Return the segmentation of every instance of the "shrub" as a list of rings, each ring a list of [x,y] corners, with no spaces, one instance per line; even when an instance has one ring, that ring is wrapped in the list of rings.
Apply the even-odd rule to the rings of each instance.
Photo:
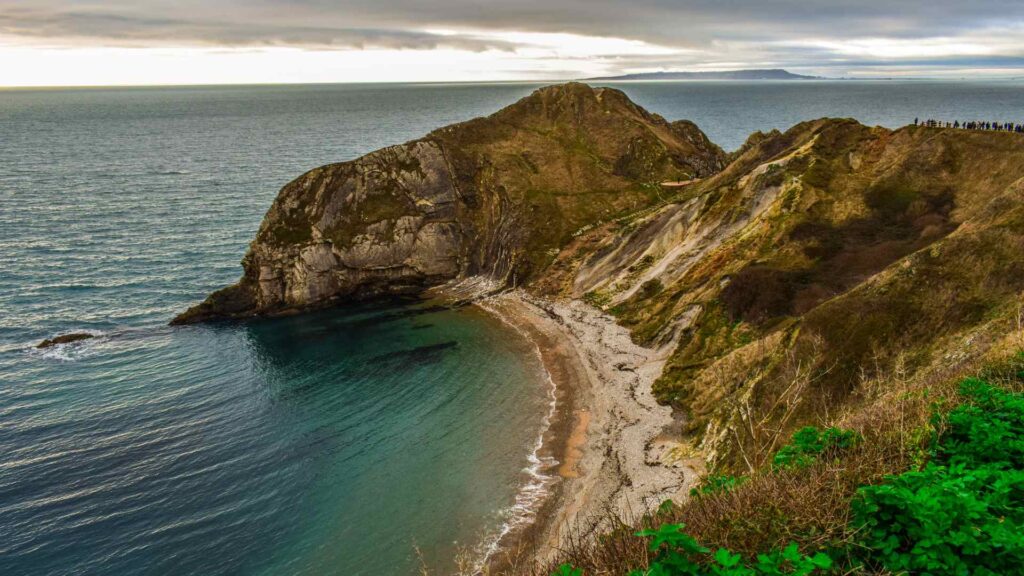
[[[960,391],[969,401],[953,410],[944,418],[937,418],[939,426],[945,426],[945,431],[935,451],[936,460],[951,466],[962,465],[971,468],[990,465],[1008,469],[1024,469],[1024,396],[999,390],[979,379],[968,379],[961,383]]]
[[[636,576],[749,576],[828,573],[843,574],[903,574],[985,576],[1020,574],[1024,555],[1024,394],[1000,389],[981,379],[967,379],[960,383],[959,405],[909,437],[925,439],[921,463],[909,471],[882,477],[877,462],[896,463],[887,470],[905,469],[913,460],[893,452],[883,436],[872,434],[867,441],[851,429],[803,427],[777,454],[772,466],[747,477],[712,475],[679,506],[664,503],[656,515],[646,516],[640,526],[653,528],[635,533],[621,525],[601,547],[577,551],[572,564],[595,570],[614,561],[615,570],[606,573]],[[797,519],[801,514],[788,505],[799,501],[837,518],[835,528]],[[1000,382],[1017,382],[1024,365],[1024,356],[1018,356],[1016,363],[985,376]],[[841,465],[812,465],[843,456]],[[589,554],[597,552],[608,555],[595,562]],[[683,518],[691,524],[691,533],[683,532]],[[809,556],[799,551],[826,550]],[[700,542],[713,542],[724,547],[706,546]],[[650,539],[646,546],[635,537]],[[938,401],[932,409],[947,405]]]
[[[1024,429],[1024,396],[999,390],[980,380],[968,379],[961,384],[961,392],[968,401],[938,420],[946,427],[932,451],[933,459],[923,469],[888,477],[883,485],[863,487],[852,504],[855,524],[860,528],[859,539],[866,561],[896,572],[987,575],[1018,573],[1024,562]]]
[[[811,464],[821,456],[835,456],[840,452],[856,445],[862,439],[857,432],[832,427],[822,431],[813,426],[808,426],[799,430],[794,434],[791,442],[780,449],[775,456],[772,463],[773,469],[783,469],[802,468]]]
[[[750,266],[740,271],[730,278],[729,282],[721,292],[720,299],[725,306],[732,320],[741,320],[753,323],[759,323],[778,316],[789,314],[792,309],[792,301],[797,289],[801,285],[798,273],[761,266]]]
[[[746,481],[747,477],[742,476],[738,477],[734,476],[718,474],[711,474],[703,479],[700,486],[690,490],[690,496],[696,496],[719,493],[720,492],[727,492]]]
[[[638,532],[637,536],[651,538],[649,549],[657,554],[648,568],[631,571],[630,576],[749,576],[808,575],[820,570],[826,570],[832,566],[832,559],[821,551],[810,557],[801,554],[795,543],[790,544],[784,549],[758,555],[755,561],[745,562],[742,556],[721,547],[713,553],[707,548],[701,545],[691,536],[683,532],[684,524],[664,524],[657,529]]]
[[[867,558],[891,571],[940,574],[1011,574],[1024,564],[1024,471],[1006,471],[987,467],[973,470],[960,466],[949,468],[929,463],[924,470],[909,472],[890,478],[882,485],[863,488],[852,506],[855,519],[862,527],[859,542],[868,549]]]
[[[611,302],[611,296],[599,290],[592,290],[587,292],[583,296],[583,301],[590,305],[598,308],[602,308]]]

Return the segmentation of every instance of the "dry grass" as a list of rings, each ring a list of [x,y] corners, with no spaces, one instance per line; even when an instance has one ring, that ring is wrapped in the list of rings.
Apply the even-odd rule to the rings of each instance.
[[[947,354],[930,369],[912,372],[900,357],[888,371],[866,370],[855,394],[854,401],[844,410],[819,424],[857,430],[865,440],[836,458],[826,459],[806,469],[773,471],[765,464],[780,444],[777,433],[761,432],[744,440],[761,442],[750,451],[759,455],[747,481],[730,490],[692,497],[664,513],[619,516],[610,513],[605,525],[616,527],[596,537],[572,537],[553,560],[542,565],[520,565],[504,574],[548,575],[564,562],[582,569],[587,576],[623,575],[650,562],[646,539],[635,537],[635,531],[666,523],[684,523],[686,532],[711,549],[722,547],[750,556],[796,541],[804,551],[850,547],[856,534],[850,524],[850,502],[860,486],[879,482],[886,476],[920,466],[927,457],[927,446],[936,433],[932,417],[937,409],[949,410],[962,402],[957,385],[963,377],[976,374],[1010,389],[1024,390],[1019,374],[1024,368],[1024,305],[1016,313],[993,322],[965,339],[964,352]],[[797,368],[793,382],[775,399],[786,419],[794,413],[787,398],[798,396],[814,379]],[[868,574],[850,567],[847,573]]]
[[[745,229],[743,239],[702,259],[683,280],[669,285],[648,301],[627,303],[618,310],[637,338],[645,341],[699,300],[704,310],[686,332],[654,392],[688,411],[690,431],[699,437],[716,473],[743,473],[751,479],[732,490],[688,499],[663,516],[611,517],[607,524],[618,527],[601,536],[572,538],[553,562],[514,573],[545,574],[564,561],[583,569],[586,575],[623,574],[648,562],[645,540],[633,536],[637,529],[651,523],[685,522],[687,532],[708,548],[723,547],[750,555],[795,542],[806,550],[850,545],[849,505],[858,487],[923,464],[935,433],[931,416],[939,409],[951,409],[962,401],[956,385],[963,377],[987,371],[986,378],[1000,380],[998,361],[1024,350],[1024,271],[1020,256],[1024,241],[1024,212],[1020,207],[1020,188],[1007,189],[1019,172],[976,179],[979,169],[1003,161],[1001,155],[959,154],[959,143],[924,144],[914,132],[872,132],[877,142],[858,145],[864,132],[835,130],[825,134],[850,140],[814,148],[820,160],[837,163],[834,172],[844,177],[817,180],[809,173],[807,202],[818,202],[816,210],[764,222],[763,229]],[[842,455],[801,470],[769,472],[771,458],[799,426],[813,425],[857,430],[865,440]],[[727,209],[735,199],[715,196],[752,167],[738,162],[702,185],[715,209]],[[859,149],[858,164],[846,166],[850,146]],[[898,167],[902,180],[886,179],[892,165]],[[733,273],[728,284],[716,281],[725,270]],[[1017,146],[1005,150],[1015,157],[1024,151]],[[789,276],[789,270],[802,270],[805,276]],[[795,313],[800,319],[777,318]]]

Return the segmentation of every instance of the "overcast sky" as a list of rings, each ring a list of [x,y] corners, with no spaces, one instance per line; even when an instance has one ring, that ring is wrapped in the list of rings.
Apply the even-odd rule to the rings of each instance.
[[[785,68],[795,72],[832,76],[1024,76],[1024,0],[629,0],[103,0],[0,0],[0,85],[178,84],[187,83],[424,81],[560,79],[663,70],[716,70],[750,68]]]

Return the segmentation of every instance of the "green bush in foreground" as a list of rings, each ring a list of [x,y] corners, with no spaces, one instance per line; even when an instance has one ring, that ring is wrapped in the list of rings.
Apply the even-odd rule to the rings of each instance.
[[[961,393],[968,398],[968,402],[956,408],[943,418],[937,420],[947,428],[935,450],[935,461],[949,466],[962,465],[969,467],[994,466],[1005,469],[1024,469],[1024,395],[1007,392],[991,386],[982,380],[968,379],[961,383]]]
[[[986,575],[1020,574],[1024,569],[1024,437],[1024,397],[997,389],[980,380],[970,379],[961,383],[961,391],[969,400],[945,416],[946,429],[933,451],[933,459],[921,470],[888,477],[884,484],[861,488],[852,505],[856,525],[861,528],[859,542],[865,549],[865,560],[892,571],[927,574]]]
[[[650,550],[656,554],[648,567],[632,571],[629,576],[751,576],[797,574],[850,573],[860,567],[873,574],[881,570],[897,574],[984,576],[1024,574],[1024,394],[1004,391],[976,378],[960,383],[965,402],[943,416],[936,416],[936,429],[943,431],[928,450],[929,461],[920,469],[889,476],[879,485],[861,487],[851,505],[851,541],[847,547],[805,556],[794,542],[783,548],[747,558],[723,548],[713,552],[682,531],[684,524],[665,524],[656,529],[637,532],[638,537],[650,538]],[[836,457],[862,440],[852,431],[831,428],[822,431],[810,426],[795,433],[792,442],[778,451],[771,470],[800,470],[823,456]],[[698,494],[737,489],[737,479],[725,476],[711,476]],[[583,576],[566,564],[556,574],[563,576]],[[839,559],[845,568],[838,570],[834,559]]]
[[[960,575],[1002,575],[1019,573],[1024,567],[1024,472],[984,468],[974,470],[960,466],[950,468],[929,464],[924,470],[906,473],[890,478],[885,484],[864,488],[853,504],[854,517],[863,527],[858,542],[865,547],[867,560],[896,572]]]

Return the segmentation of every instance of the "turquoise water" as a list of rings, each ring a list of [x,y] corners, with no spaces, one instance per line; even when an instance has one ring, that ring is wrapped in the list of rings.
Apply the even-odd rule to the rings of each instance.
[[[523,487],[533,480],[530,456],[548,408],[548,395],[529,347],[496,322],[473,309],[439,310],[413,302],[358,306],[285,319],[172,329],[165,324],[172,315],[240,275],[239,260],[278,188],[309,167],[352,158],[381,146],[417,137],[438,126],[489,113],[532,91],[536,84],[244,87],[0,92],[0,440],[0,574],[413,574],[416,545],[430,564],[444,567],[456,548],[479,549],[508,521]],[[784,127],[813,116],[851,116],[872,124],[899,126],[919,117],[1024,119],[1024,88],[1018,83],[876,82],[743,83],[739,82],[620,84],[633,99],[670,119],[691,118],[726,149],[736,148],[753,131]],[[56,333],[91,330],[99,339],[40,353],[31,345]]]
[[[530,479],[521,473],[547,407],[524,348],[479,313],[364,307],[336,312],[233,326],[117,332],[72,354],[72,361],[33,357],[3,363],[4,370],[15,372],[3,391],[0,560],[3,574],[409,574],[415,565],[414,546],[419,546],[430,566],[443,565],[459,545],[474,549],[507,518],[500,510],[513,505],[516,486]]]

